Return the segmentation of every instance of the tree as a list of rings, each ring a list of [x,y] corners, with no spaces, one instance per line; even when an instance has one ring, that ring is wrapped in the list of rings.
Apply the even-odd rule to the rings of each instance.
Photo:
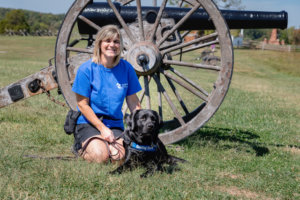
[[[269,38],[271,34],[271,29],[246,29],[245,31],[244,29],[244,34],[245,38],[253,40],[263,40],[265,38]]]
[[[296,29],[295,31],[294,29],[293,39],[294,37],[294,44],[296,45],[300,45],[300,29]]]
[[[6,21],[5,20],[1,20],[0,23],[0,34],[1,34],[5,33]]]
[[[0,30],[2,33],[5,32],[6,29],[12,30],[16,32],[20,31],[20,30],[29,32],[30,30],[30,28],[27,22],[24,12],[21,10],[12,10],[9,12],[7,12],[4,19],[0,21]]]
[[[290,28],[282,30],[279,30],[279,38],[280,40],[284,40],[286,44],[293,44],[294,40],[294,33],[295,29],[294,27],[290,27]]]

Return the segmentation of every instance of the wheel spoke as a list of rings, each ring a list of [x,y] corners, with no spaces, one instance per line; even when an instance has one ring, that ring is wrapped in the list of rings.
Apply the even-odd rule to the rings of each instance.
[[[171,66],[170,71],[171,71],[184,80],[195,88],[197,89],[205,95],[208,96],[209,94],[208,92],[199,86],[191,80],[186,77],[182,74],[173,68]]]
[[[115,6],[112,2],[111,0],[107,0],[108,3],[112,9],[121,25],[131,41],[134,43],[136,42],[135,38],[129,29],[127,25],[118,11]]]
[[[171,53],[171,56],[175,56],[181,53],[185,53],[196,50],[202,48],[212,45],[220,43],[219,42],[219,40],[216,40],[202,44],[200,44],[196,46],[186,49],[185,48],[182,52],[178,51],[180,52],[175,52]]]
[[[191,31],[190,29],[189,31],[185,31],[181,36],[181,38],[183,38],[188,35]]]
[[[177,91],[175,86],[172,82],[170,78],[166,76],[166,78],[168,82],[176,97],[180,104],[186,115],[190,113],[189,112],[182,99],[178,91]]]
[[[164,59],[163,62],[164,64],[173,65],[181,66],[185,67],[198,68],[210,70],[219,71],[221,70],[221,67],[219,66],[208,65],[202,64],[192,63],[179,61],[171,60]]]
[[[194,90],[192,87],[176,77],[169,73],[169,72],[162,70],[162,73],[167,77],[171,79],[186,89],[206,102],[208,102],[208,100],[207,96],[206,96],[199,92]]]
[[[100,29],[102,28],[90,20],[85,17],[81,15],[80,15],[77,17],[86,23],[90,26],[97,30],[98,31],[102,30]]]
[[[166,36],[165,34],[164,36],[157,44],[158,47],[161,46],[162,43],[172,34],[189,18],[200,6],[202,4],[198,3],[197,3],[180,21],[176,24],[175,25],[172,29],[166,32]]]
[[[140,104],[141,102],[142,104],[145,94],[145,89],[143,89],[139,97]],[[151,81],[151,76],[148,76],[148,83],[152,82]]]
[[[161,19],[163,11],[166,5],[167,1],[168,0],[164,0],[161,5],[157,16],[155,22],[153,26],[153,29],[149,39],[149,41],[154,41],[154,37],[156,33],[157,29]]]
[[[187,0],[183,0],[181,4],[182,4],[183,2],[186,2],[188,4],[192,6],[196,5],[198,3],[197,0],[188,0],[188,1]],[[182,6],[182,5],[181,5]]]
[[[93,51],[91,49],[79,48],[71,47],[67,47],[68,52],[69,51],[83,53],[93,54]]]
[[[148,76],[144,76],[144,86],[145,90],[146,102],[146,107],[147,109],[151,109],[150,93],[149,88],[149,83]]]
[[[142,103],[145,95],[145,89],[143,89],[140,94],[138,98],[139,98],[140,103]],[[127,112],[128,108],[127,102],[122,109],[123,114],[125,114]],[[149,75],[148,79],[148,83],[152,82],[151,81],[151,77]]]
[[[181,125],[185,125],[185,123],[183,119],[180,114],[176,108],[174,104],[170,98],[166,91],[159,80],[156,75],[153,75],[153,77],[157,85],[160,89],[160,92],[161,90],[165,98],[172,110],[176,118],[177,118]]]
[[[179,5],[177,6],[181,8],[182,7],[184,2],[191,6],[192,6],[197,3],[196,0],[190,0],[188,1],[184,0],[180,0],[182,1],[178,1],[177,5]]]
[[[179,57],[179,61],[182,61],[182,55],[183,57],[182,49],[181,47]]]
[[[208,40],[210,40],[214,39],[213,41],[202,44],[195,46],[198,48],[200,48],[208,46],[212,44],[214,44],[218,43],[218,40],[215,38],[219,35],[216,33],[212,33],[214,34],[207,35],[193,40],[189,42],[183,43],[180,44],[170,48],[166,49],[161,52],[163,56],[165,54],[176,50],[179,49],[201,42]],[[211,43],[212,42],[214,43]]]
[[[162,95],[161,97],[162,91],[160,90],[160,86],[159,88],[157,84],[157,88],[158,100],[158,108],[159,114],[161,118],[161,120],[163,120],[162,109]],[[158,80],[160,81],[160,73],[157,73]]]
[[[142,103],[145,95],[145,89],[143,89],[140,94],[139,96],[139,100],[141,104]]]
[[[141,1],[142,0],[137,0],[136,5],[137,3],[137,12],[138,16],[139,28],[140,40],[143,41],[145,40],[144,34],[144,30],[142,16]]]
[[[76,39],[74,40],[67,46],[72,47],[74,46],[80,42],[80,40]]]
[[[183,4],[184,1],[182,0],[180,1],[178,1],[178,7],[180,7],[181,8]]]
[[[145,91],[144,89],[143,89],[140,94],[138,98],[139,98],[140,103],[142,103],[143,99],[144,99]],[[122,109],[123,116],[124,114],[125,116],[125,114],[129,108],[128,107],[127,102],[126,105],[125,103]]]

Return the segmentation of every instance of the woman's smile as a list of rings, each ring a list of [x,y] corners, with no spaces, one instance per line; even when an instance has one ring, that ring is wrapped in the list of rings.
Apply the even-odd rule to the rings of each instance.
[[[107,39],[102,41],[101,46],[101,51],[104,56],[109,57],[114,57],[118,55],[119,55],[120,47],[120,42],[119,38],[109,38]]]

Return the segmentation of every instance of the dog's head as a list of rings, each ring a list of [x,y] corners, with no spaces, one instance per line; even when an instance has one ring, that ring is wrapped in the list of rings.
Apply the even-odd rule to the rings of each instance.
[[[128,130],[129,129],[131,133],[130,134],[131,139],[134,140],[139,143],[143,144],[150,143],[150,145],[153,141],[155,143],[158,137],[159,129],[162,125],[162,121],[160,117],[156,111],[147,109],[140,109],[142,110],[137,110],[130,115],[129,119],[127,119]]]

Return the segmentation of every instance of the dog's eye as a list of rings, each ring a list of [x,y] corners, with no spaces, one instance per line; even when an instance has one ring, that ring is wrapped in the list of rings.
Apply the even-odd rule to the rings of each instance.
[[[146,120],[146,116],[145,115],[141,117],[141,120],[144,121]]]

